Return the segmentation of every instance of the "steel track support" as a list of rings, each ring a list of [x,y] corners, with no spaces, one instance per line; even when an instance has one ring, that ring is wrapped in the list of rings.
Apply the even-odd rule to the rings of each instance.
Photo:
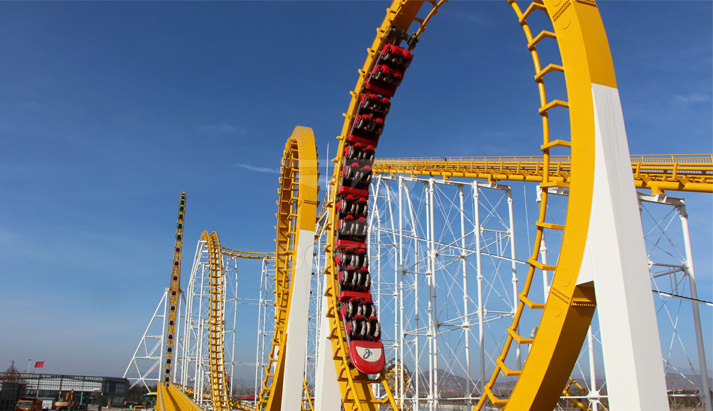
[[[645,202],[667,205],[676,209],[680,219],[685,256],[685,260],[679,268],[689,280],[690,292],[692,299],[691,303],[693,322],[696,338],[697,351],[699,363],[699,370],[702,378],[701,382],[702,402],[704,407],[704,411],[711,411],[711,403],[710,384],[707,377],[708,373],[700,314],[698,295],[694,269],[688,220],[688,216],[684,199],[672,197],[660,194],[654,195],[638,192],[638,199],[640,203]]]
[[[473,389],[471,386],[472,379],[470,378],[471,372],[471,360],[470,329],[469,302],[468,293],[468,278],[466,244],[465,217],[464,185],[460,185],[458,189],[460,233],[460,242],[461,248],[459,257],[462,268],[463,300],[463,318],[461,326],[463,330],[464,341],[466,361],[466,370],[467,374],[464,392],[464,397],[471,398]]]
[[[477,298],[478,330],[479,357],[480,371],[480,382],[479,386],[480,394],[483,395],[486,378],[485,365],[484,328],[484,320],[485,318],[483,298],[483,286],[482,259],[482,246],[481,242],[482,234],[482,230],[480,214],[480,192],[477,182],[473,182],[474,219],[476,240],[476,267],[477,275],[476,279],[477,283]]]

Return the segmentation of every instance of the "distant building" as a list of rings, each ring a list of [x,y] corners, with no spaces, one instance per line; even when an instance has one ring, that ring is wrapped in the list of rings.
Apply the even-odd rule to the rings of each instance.
[[[60,397],[60,392],[64,394],[74,390],[74,401],[80,404],[122,405],[128,394],[130,383],[126,378],[108,377],[86,376],[28,373],[19,373],[19,385],[24,386],[23,393],[16,392],[15,401],[21,396],[32,398],[50,399],[57,401]],[[0,411],[5,411],[3,400],[5,399],[4,395],[8,396],[8,402],[11,394],[12,383],[3,383],[0,395]],[[4,379],[6,373],[0,373],[0,381]],[[21,388],[14,388],[17,392]]]

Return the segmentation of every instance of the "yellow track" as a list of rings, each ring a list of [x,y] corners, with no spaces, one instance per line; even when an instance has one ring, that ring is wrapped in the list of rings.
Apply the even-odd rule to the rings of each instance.
[[[594,286],[590,283],[575,286],[583,255],[592,202],[595,150],[595,123],[592,90],[594,84],[616,89],[616,81],[608,43],[596,2],[591,0],[537,0],[523,8],[514,0],[508,0],[525,35],[527,48],[531,54],[534,66],[534,77],[540,97],[538,111],[542,119],[543,139],[541,145],[543,170],[550,170],[554,164],[549,151],[554,148],[571,149],[570,172],[577,177],[567,184],[543,172],[540,185],[544,188],[536,226],[537,232],[528,272],[518,306],[502,352],[496,361],[496,367],[475,410],[483,409],[487,402],[515,411],[553,409],[570,374],[595,310]],[[416,22],[415,36],[420,36],[428,23],[444,2],[429,1],[395,0],[390,7],[373,43],[356,84],[343,126],[332,179],[329,211],[326,281],[334,360],[345,410],[377,410],[380,403],[389,403],[394,410],[398,408],[382,375],[380,379],[386,395],[383,401],[376,400],[369,385],[372,381],[349,366],[346,356],[345,336],[337,310],[337,282],[333,254],[336,238],[336,189],[341,182],[345,141],[354,121],[363,86],[376,62],[380,51],[390,35],[390,28],[405,32]],[[570,190],[567,225],[556,225],[545,221],[549,187],[568,186]],[[540,241],[546,229],[565,230],[558,266],[546,265],[538,261]],[[533,302],[528,296],[536,270],[554,271],[551,295],[546,304]],[[568,108],[572,140],[551,140],[549,111]],[[518,334],[519,322],[526,308],[544,310],[537,335],[533,340]],[[552,73],[564,73],[569,101],[547,100],[544,78],[553,78]],[[532,344],[524,370],[512,369],[505,364],[513,344]],[[496,398],[492,389],[500,374],[519,377],[510,399]],[[538,43],[554,41],[559,45],[562,62],[541,63],[537,49]],[[533,34],[527,20],[534,13],[547,17],[553,28]],[[419,10],[427,3],[431,10],[424,17],[418,17]],[[578,221],[569,221],[574,215]]]
[[[335,160],[334,173],[330,181],[331,191],[329,201],[325,206],[329,210],[326,228],[329,232],[326,250],[327,258],[325,293],[328,299],[327,315],[330,325],[333,356],[344,408],[346,411],[359,410],[378,410],[381,405],[387,405],[395,410],[399,408],[393,397],[391,389],[388,384],[383,371],[377,379],[373,380],[350,365],[344,327],[338,312],[338,286],[337,271],[334,265],[334,248],[336,243],[337,221],[337,211],[334,206],[337,198],[337,189],[342,179],[345,141],[355,119],[363,86],[374,67],[382,49],[389,39],[391,27],[401,31],[407,31],[424,3],[420,1],[396,1],[392,3],[383,22],[377,30],[377,35],[368,51],[368,55],[358,78],[344,122]],[[426,25],[445,1],[430,3],[432,8],[425,18],[419,20],[418,35],[424,30]],[[385,395],[383,399],[376,399],[370,385],[375,382],[381,383]]]
[[[286,332],[291,295],[291,279],[297,264],[304,258],[310,259],[314,256],[297,256],[300,229],[313,231],[316,224],[318,184],[318,173],[316,149],[312,130],[304,127],[296,127],[286,144],[282,162],[278,204],[277,220],[275,292],[275,331],[265,378],[263,382],[258,405],[259,410],[281,410],[283,384],[284,356],[287,344]]]
[[[164,383],[158,385],[158,393],[156,409],[160,411],[204,411],[195,403],[177,386],[172,383]]]
[[[504,180],[513,181],[544,182],[545,169],[543,157],[517,157],[470,157],[426,158],[397,158],[376,160],[373,168],[375,173],[388,174],[403,174],[437,176],[448,178],[453,177],[478,178],[493,181]],[[631,155],[632,171],[636,188],[649,189],[655,194],[671,191],[704,192],[713,194],[713,154],[691,154],[687,155]],[[571,178],[571,169],[572,161],[570,156],[550,156],[548,179],[553,182],[569,185]]]
[[[210,275],[209,334],[209,355],[211,402],[213,411],[230,411],[229,395],[226,382],[224,358],[224,298],[223,267],[220,241],[217,232],[210,233],[203,231],[201,238],[208,247]]]
[[[269,259],[275,259],[275,253],[271,252],[258,252],[235,250],[223,247],[222,250],[222,254],[235,257],[249,259],[258,259],[262,260]]]

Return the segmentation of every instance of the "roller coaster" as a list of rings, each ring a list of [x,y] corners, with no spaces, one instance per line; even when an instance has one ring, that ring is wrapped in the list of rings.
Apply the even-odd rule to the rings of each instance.
[[[454,260],[462,261],[464,312],[470,313],[466,271],[469,249],[477,249],[477,319],[472,324],[470,314],[458,317],[466,336],[471,325],[479,327],[480,379],[466,386],[462,401],[474,410],[552,410],[565,397],[581,410],[602,408],[602,400],[583,404],[581,394],[571,394],[572,387],[582,388],[572,375],[586,340],[593,341],[591,324],[598,308],[598,335],[607,372],[608,408],[615,410],[658,410],[669,409],[659,346],[650,342],[659,340],[643,231],[636,188],[648,190],[659,199],[671,191],[713,193],[713,155],[629,155],[611,54],[595,0],[534,1],[525,7],[509,0],[533,61],[542,127],[541,156],[519,157],[377,159],[376,152],[392,102],[413,59],[419,39],[446,1],[394,0],[377,32],[352,93],[323,201],[319,203],[319,175],[314,135],[309,128],[296,127],[287,141],[283,155],[277,202],[275,252],[246,252],[223,247],[216,232],[201,234],[184,311],[181,315],[181,258],[187,193],[181,193],[170,285],[165,296],[163,326],[158,345],[161,355],[147,348],[145,358],[158,358],[158,410],[320,410],[437,409],[454,406],[439,394],[438,338],[449,323],[439,321],[437,287],[441,255],[452,248]],[[230,334],[227,325],[227,259],[253,259],[274,265],[271,310],[261,310],[258,322],[274,318],[270,347],[253,365],[262,378],[252,402],[231,398],[231,377],[227,375],[226,344]],[[489,255],[512,263],[509,307],[501,311],[484,309],[481,252],[489,253],[483,232],[488,231],[478,215],[472,234],[465,232],[464,201],[468,188],[478,214],[480,189],[500,189],[512,203],[508,182],[536,183],[538,190],[538,206],[529,258],[516,259],[511,208],[509,228],[499,231],[492,243],[505,245]],[[450,243],[436,236],[436,177],[456,188],[454,204],[460,200],[461,230]],[[394,275],[393,283],[386,282],[375,233],[384,232],[379,201],[394,192],[388,180],[398,185],[398,212],[390,211]],[[424,185],[426,237],[422,255],[414,258],[404,251],[404,236],[419,237],[413,209],[401,206],[408,184]],[[506,321],[496,352],[486,361],[483,325],[493,321]],[[566,110],[569,115],[569,140],[551,138],[551,111]],[[566,83],[567,100],[548,99],[544,79]],[[407,370],[421,363],[418,334],[426,337],[428,376]],[[556,44],[562,61],[542,61],[537,46],[545,42]],[[394,315],[382,316],[383,287],[393,286]],[[309,320],[315,321],[314,366],[309,372]],[[414,331],[404,330],[408,304],[416,306]],[[703,377],[701,401],[705,410],[711,411],[710,389]],[[545,17],[550,26],[534,32],[529,21],[534,15]],[[413,287],[403,287],[410,257],[414,276]],[[691,283],[693,314],[700,326],[696,291]],[[414,359],[407,365],[406,338],[412,338]],[[700,333],[697,329],[702,372],[707,375]],[[566,198],[555,222],[551,204]],[[535,296],[533,287],[543,277],[544,297]],[[412,213],[409,234],[403,220],[408,210]],[[316,318],[310,315],[311,301],[319,301]],[[470,351],[465,352],[466,371],[470,374]],[[418,387],[426,385],[428,394],[422,398]],[[138,347],[127,373],[140,356]],[[522,330],[535,323],[529,336]],[[183,314],[183,338],[178,329]],[[465,244],[470,234],[475,244]],[[526,268],[520,275],[516,263]],[[394,333],[385,330],[393,322]]]

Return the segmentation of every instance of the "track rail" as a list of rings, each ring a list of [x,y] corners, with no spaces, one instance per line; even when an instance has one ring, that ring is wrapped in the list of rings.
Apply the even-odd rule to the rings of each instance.
[[[286,368],[293,360],[286,358],[293,348],[297,348],[298,353],[301,343],[306,350],[306,336],[302,340],[299,335],[292,337],[290,348],[287,343],[289,322],[291,318],[291,305],[293,297],[302,301],[306,283],[307,299],[309,295],[309,277],[305,279],[304,275],[311,275],[315,226],[318,202],[318,170],[316,149],[312,130],[304,127],[296,127],[286,144],[282,162],[280,184],[278,192],[277,230],[275,260],[275,330],[268,363],[257,408],[262,410],[301,409],[302,391],[307,386],[292,380],[285,384]],[[283,404],[283,393],[297,388],[300,394],[287,393],[288,404]],[[303,368],[299,370],[300,380],[304,381]],[[292,311],[296,312],[304,308],[296,305]],[[290,321],[300,321],[306,319],[306,313],[303,318],[295,319]]]
[[[225,294],[222,255],[219,237],[216,232],[209,233],[205,230],[200,238],[206,242],[208,248],[210,272],[209,337],[209,356],[211,403],[213,411],[230,411],[229,395],[226,381],[224,355],[224,338]]]
[[[332,178],[329,183],[331,187],[329,200],[325,206],[328,211],[327,231],[325,295],[328,301],[326,315],[329,321],[332,352],[344,410],[377,410],[384,405],[396,410],[400,408],[395,401],[384,372],[384,352],[378,322],[370,293],[369,271],[365,243],[368,190],[375,149],[393,96],[412,57],[411,52],[426,25],[446,1],[432,1],[424,19],[417,16],[425,3],[421,1],[394,1],[387,11],[387,15],[380,26],[358,78],[344,122]],[[383,397],[378,399],[371,387],[371,383],[380,383]],[[419,25],[415,33],[407,33],[414,20]]]
[[[222,254],[226,255],[240,258],[249,259],[271,260],[276,258],[274,252],[259,252],[236,250],[222,247]]]
[[[158,385],[158,396],[156,409],[159,411],[203,411],[203,409],[190,399],[190,397],[177,386],[172,383],[164,383]]]
[[[426,176],[457,177],[485,179],[492,182],[503,180],[514,181],[543,182],[545,171],[544,158],[539,156],[516,156],[512,157],[483,157],[399,158],[377,159],[374,163],[373,172],[383,174],[405,174]],[[672,191],[713,193],[713,154],[682,154],[678,155],[631,155],[631,165],[635,186],[640,189],[649,189],[655,194]],[[550,156],[548,180],[566,185],[570,184],[572,160],[570,156]]]

